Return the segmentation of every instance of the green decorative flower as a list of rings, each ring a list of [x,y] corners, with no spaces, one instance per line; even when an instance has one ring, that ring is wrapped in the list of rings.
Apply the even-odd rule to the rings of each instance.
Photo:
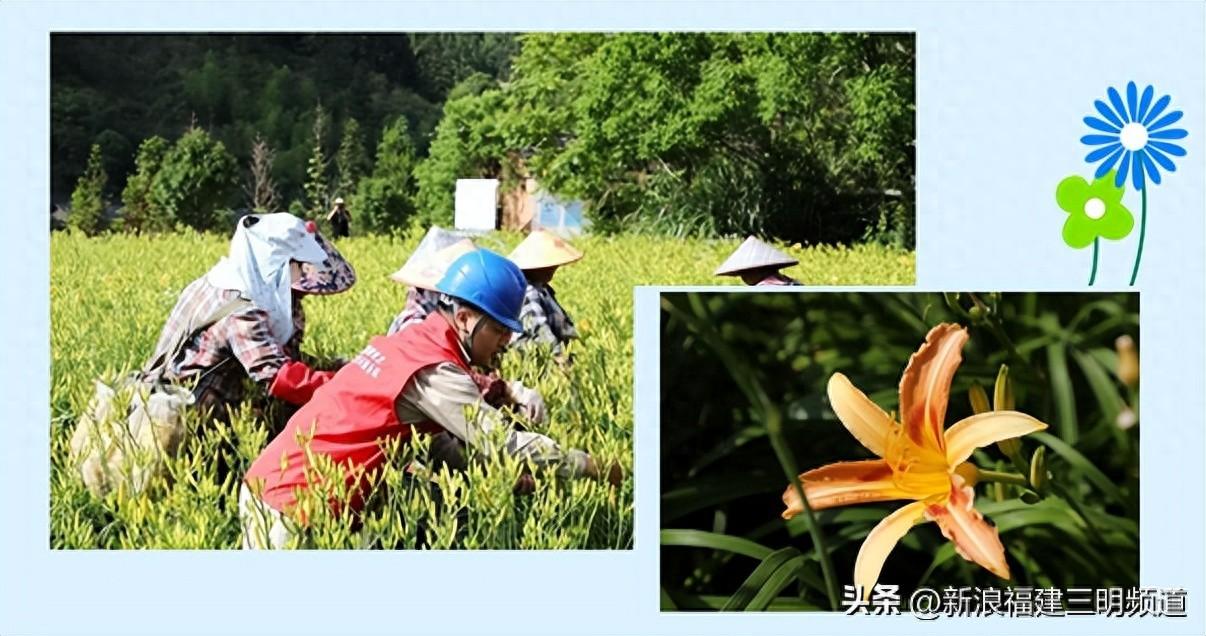
[[[1062,233],[1064,241],[1071,247],[1080,249],[1090,246],[1099,238],[1118,240],[1125,238],[1134,227],[1134,216],[1122,203],[1124,188],[1115,186],[1115,173],[1111,171],[1090,183],[1080,176],[1070,176],[1059,183],[1056,194],[1058,205],[1069,214]]]

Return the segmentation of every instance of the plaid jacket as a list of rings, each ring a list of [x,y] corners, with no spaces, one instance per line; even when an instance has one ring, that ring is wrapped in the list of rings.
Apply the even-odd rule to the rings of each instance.
[[[267,311],[251,306],[240,308],[199,332],[188,336],[181,351],[158,375],[166,381],[183,384],[197,382],[194,391],[198,407],[233,406],[242,401],[246,392],[245,382],[247,378],[266,386],[271,383],[280,367],[290,360],[300,359],[300,348],[305,326],[305,317],[299,297],[294,297],[292,309],[294,332],[289,341],[282,347],[271,337]],[[191,316],[207,316],[238,296],[238,291],[215,288],[202,277],[185,288],[165,324],[155,351],[173,341],[188,324]],[[224,409],[215,409],[213,413],[222,416]]]
[[[776,272],[759,281],[755,286],[801,286],[801,283],[791,278]]]
[[[408,326],[420,323],[431,313],[437,309],[439,293],[410,287],[408,291],[403,311],[395,317],[386,334],[391,335]]]
[[[559,352],[564,344],[578,336],[572,321],[564,310],[556,300],[553,288],[548,284],[538,285],[528,284],[519,319],[525,331],[514,338],[513,344],[518,346],[533,342],[554,345],[554,351]]]

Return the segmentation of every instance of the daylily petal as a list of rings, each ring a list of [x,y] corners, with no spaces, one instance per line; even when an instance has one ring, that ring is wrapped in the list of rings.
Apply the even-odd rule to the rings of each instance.
[[[969,417],[953,425],[945,433],[948,466],[956,466],[967,460],[976,449],[1004,440],[1018,437],[1046,429],[1047,425],[1031,416],[1015,411],[992,411]]]
[[[903,427],[907,437],[919,446],[945,453],[945,441],[943,436],[944,420],[953,376],[961,361],[961,350],[968,339],[968,333],[964,328],[954,324],[944,323],[936,326],[927,334],[925,343],[911,356],[900,383],[900,403]]]
[[[885,460],[863,460],[830,464],[798,475],[812,510],[816,510],[845,505],[900,499],[918,498],[897,487],[894,481],[892,469]],[[783,495],[783,501],[787,508],[782,514],[784,519],[790,519],[804,510],[795,488],[789,484]]]
[[[973,507],[974,492],[971,487],[964,486],[962,478],[954,474],[952,480],[950,497],[945,505],[931,504],[925,508],[925,517],[937,523],[944,536],[954,544],[957,552],[964,558],[978,564],[1004,579],[1010,579],[1009,569],[997,529],[983,519],[983,515]]]
[[[865,447],[880,458],[884,456],[887,438],[893,431],[895,424],[890,416],[881,409],[850,382],[848,378],[839,372],[830,377],[828,385],[828,394],[832,408],[848,431]]]
[[[870,532],[862,544],[856,559],[854,574],[854,585],[866,599],[877,581],[887,557],[896,545],[915,524],[923,520],[926,506],[925,502],[914,502],[900,508],[880,521]]]

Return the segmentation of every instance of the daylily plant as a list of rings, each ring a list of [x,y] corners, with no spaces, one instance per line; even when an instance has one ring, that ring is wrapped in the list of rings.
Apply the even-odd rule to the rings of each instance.
[[[827,390],[834,411],[848,431],[878,459],[836,462],[799,475],[805,496],[813,510],[853,504],[893,500],[913,500],[884,518],[866,537],[855,562],[854,583],[864,597],[869,596],[889,553],[914,524],[933,520],[963,558],[975,562],[1005,580],[1010,577],[1003,546],[996,530],[973,506],[977,468],[967,460],[977,448],[1046,429],[1045,424],[1026,414],[1009,410],[987,412],[966,418],[944,430],[944,421],[953,376],[962,359],[961,351],[968,338],[967,331],[956,324],[941,324],[931,329],[919,350],[911,356],[900,382],[901,423],[882,410],[840,373],[832,375]],[[805,510],[795,487],[789,486],[784,494],[786,520]]]

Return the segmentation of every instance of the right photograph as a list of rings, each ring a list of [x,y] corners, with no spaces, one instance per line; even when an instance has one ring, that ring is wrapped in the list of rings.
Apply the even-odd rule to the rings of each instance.
[[[821,611],[899,613],[922,595],[974,597],[981,612],[995,599],[1010,608],[1005,615],[1022,615],[1018,602],[1075,610],[1077,602],[1102,603],[1110,592],[1139,585],[1139,295],[1135,293],[899,292],[662,292],[660,354],[660,574],[662,611]]]

